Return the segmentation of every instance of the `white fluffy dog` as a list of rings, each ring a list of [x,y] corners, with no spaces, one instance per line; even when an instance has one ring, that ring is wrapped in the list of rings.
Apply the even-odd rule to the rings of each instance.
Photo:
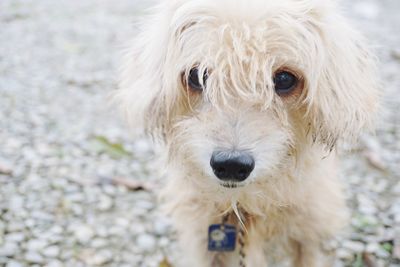
[[[179,258],[183,258],[182,266],[198,267],[221,266],[276,266],[283,251],[296,267],[330,266],[328,258],[321,245],[341,228],[346,220],[347,214],[337,174],[335,146],[340,139],[353,140],[364,126],[370,123],[377,104],[377,85],[374,61],[360,36],[337,11],[333,1],[322,0],[164,0],[140,23],[140,31],[128,49],[117,98],[134,127],[142,127],[165,146],[167,185],[162,195],[177,229],[183,252]]]

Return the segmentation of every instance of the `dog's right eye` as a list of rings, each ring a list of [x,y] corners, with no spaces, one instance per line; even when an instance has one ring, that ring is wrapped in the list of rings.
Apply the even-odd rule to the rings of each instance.
[[[192,89],[194,91],[201,92],[204,90],[208,76],[207,70],[204,71],[203,75],[199,75],[199,72],[198,68],[192,68],[189,72],[187,79],[187,84],[191,90]],[[200,82],[200,78],[202,78],[202,82]]]
[[[273,79],[275,87],[275,91],[280,95],[284,95],[289,93],[294,89],[295,89],[298,83],[298,81],[297,77],[293,74],[287,71],[280,71],[276,73],[275,74],[273,78]]]

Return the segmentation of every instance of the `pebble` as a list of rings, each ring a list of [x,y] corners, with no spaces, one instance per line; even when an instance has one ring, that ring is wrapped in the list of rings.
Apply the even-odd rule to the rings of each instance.
[[[347,249],[354,252],[355,253],[360,253],[364,251],[365,247],[364,243],[356,241],[347,240],[343,242],[342,246]]]
[[[368,243],[366,246],[365,251],[369,253],[376,253],[380,248],[379,244],[377,243]]]
[[[9,162],[1,158],[0,159],[0,175],[2,174],[7,175],[11,175],[12,173],[12,164]]]
[[[84,201],[85,197],[82,193],[78,192],[74,192],[74,193],[69,194],[65,197],[70,201],[73,202],[77,202],[79,203]]]
[[[159,246],[162,247],[168,247],[166,246],[170,245],[171,242],[170,242],[169,238],[165,237],[161,237],[159,241]]]
[[[336,254],[339,259],[346,260],[346,261],[353,260],[354,256],[353,252],[347,249],[339,248],[338,250],[337,248]]]
[[[35,227],[37,223],[36,220],[34,220],[30,218],[31,219],[27,219],[25,222],[25,226],[28,228],[32,228]]]
[[[62,227],[58,225],[54,225],[54,226],[50,228],[49,233],[50,231],[51,235],[57,235],[62,234],[64,230],[63,227]]]
[[[105,193],[110,196],[112,197],[116,195],[117,193],[116,187],[112,185],[106,185],[108,184],[104,185],[103,184],[103,189],[104,193]]]
[[[38,239],[32,239],[34,240],[29,240],[26,244],[26,249],[30,251],[40,251],[49,244],[44,240]]]
[[[58,260],[51,260],[43,267],[62,267],[64,266],[62,262]],[[71,266],[70,264],[69,266]]]
[[[148,155],[152,152],[152,148],[148,141],[144,139],[138,139],[140,140],[136,140],[136,142],[134,144],[134,151],[139,155]]]
[[[8,207],[10,210],[15,211],[19,209],[23,208],[25,202],[23,197],[19,195],[13,195],[9,200]]]
[[[359,211],[364,214],[371,215],[372,215],[376,214],[377,210],[377,209],[373,201],[363,194],[359,194],[358,193],[357,198],[359,205]]]
[[[107,238],[109,235],[109,230],[105,227],[100,225],[96,227],[96,235],[103,238]]]
[[[15,243],[9,242],[7,242],[0,247],[0,256],[8,257],[12,257],[12,256],[20,254],[19,253],[19,248],[17,244]]]
[[[21,242],[25,240],[25,238],[26,238],[24,233],[22,232],[12,232],[14,233],[7,234],[5,238],[7,241],[8,242]]]
[[[87,243],[94,237],[95,233],[93,229],[90,226],[86,225],[77,225],[79,226],[75,226],[75,229],[74,234],[77,239],[80,243],[86,244]]]
[[[7,231],[10,232],[17,232],[21,231],[25,229],[25,224],[24,226],[23,222],[10,222],[7,226]]]
[[[160,217],[161,218],[156,218],[154,221],[153,227],[154,229],[154,233],[160,236],[166,235],[169,231],[171,227],[171,225],[169,221],[165,219]]]
[[[24,258],[27,262],[35,264],[40,264],[44,262],[44,258],[39,254],[36,252],[27,252]]]
[[[382,258],[387,258],[391,256],[391,254],[389,252],[382,248],[381,248],[377,250],[375,254],[379,257]]]
[[[140,222],[135,222],[137,223],[131,223],[133,224],[129,227],[129,231],[136,235],[137,234],[141,234],[145,232],[146,232],[146,225],[141,224]]]
[[[110,262],[113,258],[113,255],[111,251],[107,250],[101,250],[91,257],[87,261],[90,265],[99,266],[103,265]]]
[[[31,218],[37,220],[50,222],[54,221],[54,215],[46,211],[38,210],[36,210],[31,213]]]
[[[9,258],[1,256],[0,257],[0,265],[4,265],[5,267],[5,264],[9,262]]]
[[[91,241],[90,246],[93,248],[102,248],[107,246],[108,245],[108,241],[104,239],[100,238],[95,238]]]
[[[156,240],[154,237],[154,236],[147,234],[142,234],[138,236],[136,240],[136,245],[141,249],[146,252],[149,252],[154,250],[156,246]]]
[[[130,221],[128,219],[124,218],[116,218],[115,223],[117,225],[123,228],[125,228],[129,227],[130,223]]]
[[[394,213],[394,221],[398,226],[400,223],[400,213]]]
[[[120,236],[124,236],[126,233],[126,229],[122,228],[124,227],[116,226],[112,226],[108,229],[108,233],[109,235]]]
[[[142,258],[144,257],[140,256],[139,256],[129,252],[122,252],[122,259],[123,261],[128,263],[132,265],[130,266],[140,266],[139,262],[143,262]]]
[[[154,208],[154,203],[150,201],[144,200],[139,200],[135,202],[135,207],[141,209],[148,210],[148,211]]]
[[[102,195],[100,198],[97,208],[101,211],[107,211],[111,209],[113,205],[113,201],[112,198],[111,198],[106,195]]]
[[[14,260],[9,260],[11,261],[8,261],[5,267],[24,267],[24,264],[23,264],[19,262]]]
[[[44,256],[48,258],[55,258],[59,256],[60,252],[60,248],[56,246],[50,246],[42,250],[43,257]]]

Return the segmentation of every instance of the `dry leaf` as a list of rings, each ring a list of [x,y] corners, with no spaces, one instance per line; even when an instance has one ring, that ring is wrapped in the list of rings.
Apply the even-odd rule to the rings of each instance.
[[[4,164],[0,162],[0,174],[9,175],[13,174],[12,173],[12,171],[11,167],[10,167],[6,164]]]
[[[386,171],[386,166],[379,154],[375,152],[371,151],[367,151],[365,154],[365,156],[369,164],[373,167],[382,171]]]
[[[165,258],[159,263],[159,267],[172,267],[172,266],[166,258]]]
[[[113,177],[111,180],[112,183],[116,185],[120,185],[125,187],[130,190],[135,191],[143,190],[148,191],[153,191],[154,187],[152,184],[144,182],[126,178],[120,177]]]
[[[365,264],[362,266],[369,267],[375,267],[377,266],[375,258],[372,254],[364,252],[362,255],[363,264]]]

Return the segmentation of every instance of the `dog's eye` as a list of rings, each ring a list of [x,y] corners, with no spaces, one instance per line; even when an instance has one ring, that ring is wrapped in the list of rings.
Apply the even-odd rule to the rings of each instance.
[[[289,72],[285,71],[280,71],[275,74],[273,79],[275,87],[275,91],[279,94],[285,94],[289,93],[294,89],[295,89],[298,82],[298,81],[297,77],[293,74]]]
[[[187,79],[188,85],[192,90],[201,92],[202,90],[203,92],[205,85],[206,87],[206,83],[208,76],[207,70],[204,71],[203,75],[199,75],[199,71],[198,68],[192,68],[189,72],[188,78]],[[202,78],[202,82],[200,82],[200,78]]]

